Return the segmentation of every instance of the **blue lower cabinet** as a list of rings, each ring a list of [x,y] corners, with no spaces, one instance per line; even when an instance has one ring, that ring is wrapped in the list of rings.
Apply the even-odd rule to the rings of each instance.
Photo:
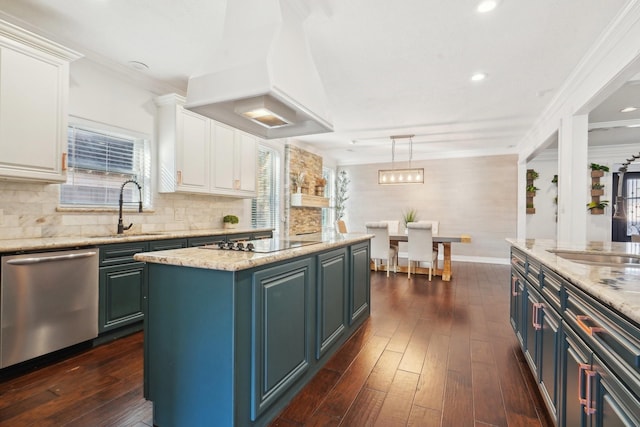
[[[101,333],[140,321],[144,318],[146,291],[146,266],[141,262],[99,268],[99,332]]]
[[[370,312],[370,268],[369,264],[370,256],[370,248],[369,241],[353,245],[349,248],[350,264],[349,295],[350,299],[349,308],[350,324],[353,324],[362,318],[368,317]]]
[[[254,290],[253,309],[254,317],[253,330],[252,403],[251,421],[254,421],[301,377],[309,367],[311,351],[311,289],[312,259],[305,259],[275,267],[266,269],[253,274]]]
[[[640,407],[638,404],[638,397],[633,394],[628,386],[615,375],[611,371],[597,356],[594,356],[593,367],[593,371],[596,374],[594,380],[590,385],[593,391],[588,394],[594,398],[586,409],[590,414],[594,421],[591,425],[598,427],[615,427],[640,426]]]
[[[347,305],[348,291],[347,249],[344,248],[339,250],[329,252],[318,256],[317,288],[316,323],[316,358],[320,359],[342,335],[348,326]]]
[[[587,346],[572,330],[569,326],[565,323],[562,329],[561,362],[561,388],[562,392],[561,401],[561,416],[559,425],[581,427],[587,426],[587,415],[585,412],[585,403],[587,388],[592,370],[592,353]]]

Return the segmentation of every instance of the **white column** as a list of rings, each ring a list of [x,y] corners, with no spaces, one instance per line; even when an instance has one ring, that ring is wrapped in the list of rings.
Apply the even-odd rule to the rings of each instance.
[[[588,184],[588,115],[580,115],[561,119],[559,132],[558,153],[558,209],[557,238],[558,242],[581,243],[586,241],[587,210],[586,205],[589,200]]]

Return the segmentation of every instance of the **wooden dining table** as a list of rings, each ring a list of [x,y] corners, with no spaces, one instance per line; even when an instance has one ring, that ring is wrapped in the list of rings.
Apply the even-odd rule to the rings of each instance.
[[[444,260],[442,268],[435,269],[435,275],[441,276],[443,281],[450,281],[452,276],[451,259],[451,243],[471,243],[471,236],[465,234],[457,235],[449,235],[433,234],[433,243],[442,244],[443,248],[443,258]],[[390,234],[389,238],[392,245],[396,244],[399,242],[408,242],[408,234]],[[428,268],[416,267],[416,274],[428,274]],[[398,271],[403,272],[407,272],[407,266],[398,266]]]

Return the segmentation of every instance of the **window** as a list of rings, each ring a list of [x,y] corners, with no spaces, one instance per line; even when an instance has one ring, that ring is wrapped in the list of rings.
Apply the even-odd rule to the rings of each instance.
[[[252,226],[259,228],[273,228],[276,234],[279,230],[280,179],[280,155],[275,149],[259,143],[258,147],[257,170],[257,197],[252,200]]]
[[[335,209],[333,209],[335,202],[335,170],[325,167],[324,166],[322,171],[323,177],[326,180],[325,191],[324,193],[325,197],[329,198],[330,208],[328,209],[322,209],[322,228],[331,228],[335,227]]]
[[[151,204],[149,139],[131,132],[120,130],[115,131],[103,125],[82,120],[68,126],[68,160],[67,181],[61,186],[60,203],[62,207],[118,207],[121,187],[124,182],[131,179],[136,180],[143,188],[143,205],[149,209]],[[125,203],[137,204],[139,195],[135,184],[124,187],[123,199]]]

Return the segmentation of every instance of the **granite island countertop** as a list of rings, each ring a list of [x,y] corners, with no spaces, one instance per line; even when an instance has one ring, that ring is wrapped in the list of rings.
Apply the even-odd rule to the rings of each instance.
[[[11,239],[0,239],[0,253],[24,251],[46,250],[106,244],[169,239],[219,235],[239,234],[268,231],[273,230],[270,228],[239,228],[231,229],[217,228],[219,229],[195,230],[185,230],[173,231],[125,233],[121,235],[112,234],[97,236],[76,236],[54,237]]]
[[[630,254],[640,256],[640,243],[606,242],[590,242],[583,244],[563,244],[552,240],[530,239],[524,240],[506,239],[511,244],[539,261],[555,272],[603,303],[613,308],[635,322],[640,326],[640,265],[635,267],[591,265],[567,260],[548,250],[558,250],[625,255]]]
[[[139,253],[134,256],[134,260],[153,263],[227,271],[239,271],[293,258],[370,240],[374,235],[362,233],[349,233],[343,234],[335,232],[324,232],[291,237],[291,239],[313,241],[317,243],[275,252],[262,253],[215,249],[198,247]],[[273,235],[276,239],[280,237]]]

